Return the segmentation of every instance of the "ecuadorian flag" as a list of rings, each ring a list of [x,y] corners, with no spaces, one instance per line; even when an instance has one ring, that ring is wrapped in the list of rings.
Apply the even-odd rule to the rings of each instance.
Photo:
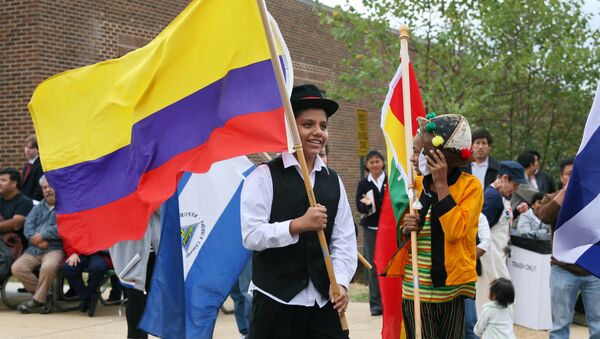
[[[388,185],[384,194],[377,235],[375,255],[374,260],[378,275],[382,274],[388,263],[398,248],[399,234],[397,228],[398,222],[407,210],[409,203],[409,198],[407,194],[407,181],[408,161],[411,155],[406,153],[406,146],[403,102],[402,79],[403,75],[400,66],[390,84],[387,97],[382,109],[381,126],[386,141]],[[388,270],[385,277],[379,277],[379,283],[382,297],[383,311],[383,319],[382,338],[404,338],[405,333],[402,329],[402,279],[393,272]],[[412,128],[411,135],[415,136],[417,129],[416,117],[425,117],[425,112],[413,67],[409,64],[410,95],[412,120]]]
[[[161,33],[147,45],[120,58],[61,73],[41,83],[34,93],[29,106],[38,139],[43,169],[57,194],[57,216],[61,237],[78,250],[88,253],[107,248],[118,240],[137,239],[143,235],[150,215],[174,192],[179,174],[185,171],[200,173],[207,171],[214,162],[245,154],[267,151],[279,152],[288,149],[283,109],[257,4],[255,0],[195,0]]]

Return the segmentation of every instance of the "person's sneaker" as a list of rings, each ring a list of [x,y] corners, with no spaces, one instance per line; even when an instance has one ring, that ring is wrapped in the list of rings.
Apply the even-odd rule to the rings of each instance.
[[[99,298],[99,294],[97,293],[92,293],[89,298],[88,313],[89,316],[92,317],[95,315],[96,308]]]
[[[44,305],[44,304],[32,299],[29,300],[24,302],[17,307],[20,313],[25,314],[31,313],[33,311],[37,310],[41,310]]]

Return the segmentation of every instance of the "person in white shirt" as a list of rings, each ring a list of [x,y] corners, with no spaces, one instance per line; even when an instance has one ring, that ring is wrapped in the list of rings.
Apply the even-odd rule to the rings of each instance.
[[[465,171],[472,174],[479,179],[484,191],[492,182],[494,182],[497,176],[499,167],[499,163],[490,156],[490,153],[492,148],[493,140],[491,135],[487,129],[477,129],[472,134],[472,150],[475,161],[465,167]]]
[[[475,334],[485,339],[511,339],[515,338],[513,330],[513,309],[512,304],[514,303],[515,293],[514,288],[510,280],[503,278],[498,278],[490,284],[490,297],[491,302],[485,304],[479,320],[475,326],[474,330]]]
[[[365,157],[365,169],[369,173],[367,177],[360,180],[357,186],[356,195],[356,205],[357,211],[361,213],[360,225],[362,226],[364,238],[364,254],[367,261],[374,266],[374,256],[380,212],[387,181],[386,175],[384,170],[385,164],[383,155],[378,150],[370,150]],[[369,289],[369,300],[371,315],[374,316],[382,315],[383,310],[376,269],[373,269],[368,271]]]
[[[253,264],[252,281],[249,289],[253,294],[253,311],[248,338],[348,338],[350,332],[342,330],[338,313],[346,310],[348,303],[348,286],[357,266],[357,247],[353,219],[343,183],[333,170],[326,167],[318,155],[328,138],[327,125],[328,118],[338,109],[338,103],[324,98],[321,91],[315,85],[305,85],[293,88],[291,100],[318,207],[310,207],[296,154],[285,153],[269,162],[258,167],[246,180],[241,193],[241,218],[243,243],[246,248],[253,250]],[[328,243],[334,271],[340,294],[334,299],[317,235],[317,230],[323,230]]]

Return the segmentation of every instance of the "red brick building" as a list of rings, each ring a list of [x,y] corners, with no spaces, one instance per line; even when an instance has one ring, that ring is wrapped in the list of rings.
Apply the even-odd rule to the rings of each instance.
[[[50,76],[60,72],[120,56],[147,43],[154,37],[188,4],[190,0],[98,0],[94,1],[50,0],[0,0],[0,166],[19,166],[24,162],[23,147],[24,138],[33,132],[33,126],[26,106],[37,84]],[[290,51],[294,67],[296,84],[313,83],[324,89],[328,82],[334,82],[341,70],[340,59],[349,54],[344,45],[334,40],[325,26],[321,25],[313,2],[308,0],[267,0],[267,6],[279,25]],[[360,101],[351,103],[341,102],[341,110],[330,120],[330,165],[338,171],[345,182],[352,206],[356,184],[360,176],[355,112],[358,107],[369,111],[369,139],[371,148],[384,149],[384,142],[379,127],[379,107],[373,107],[368,97]]]

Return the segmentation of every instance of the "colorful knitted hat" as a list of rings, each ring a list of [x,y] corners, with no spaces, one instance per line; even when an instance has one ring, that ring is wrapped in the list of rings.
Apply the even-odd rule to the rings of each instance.
[[[460,154],[462,159],[468,159],[472,157],[470,149],[471,147],[471,130],[468,122],[463,116],[455,114],[439,115],[433,112],[427,114],[425,118],[421,117],[417,119],[419,126],[419,134],[429,133],[433,134],[432,143],[434,147],[443,149]]]

